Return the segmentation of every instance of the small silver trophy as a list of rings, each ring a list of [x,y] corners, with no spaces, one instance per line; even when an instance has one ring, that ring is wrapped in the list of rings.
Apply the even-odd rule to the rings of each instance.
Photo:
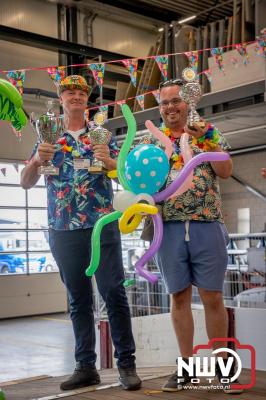
[[[89,134],[90,141],[92,145],[103,144],[108,144],[110,141],[112,136],[111,132],[101,126],[106,122],[107,118],[106,112],[104,112],[100,111],[95,114],[94,118],[94,122],[96,126],[96,128],[91,129],[88,134]],[[91,165],[88,169],[90,173],[103,173],[107,170],[106,169],[103,162],[94,158],[92,161]]]
[[[195,130],[194,124],[198,125],[203,130],[205,126],[205,124],[201,119],[199,115],[196,110],[196,106],[202,96],[201,86],[198,81],[195,71],[191,68],[185,68],[182,73],[182,79],[186,82],[184,86],[182,86],[179,93],[182,100],[188,104],[190,109],[188,114],[187,123],[188,129]]]
[[[46,143],[55,144],[60,136],[64,131],[64,117],[61,115],[56,115],[53,111],[53,99],[46,100],[47,109],[47,113],[40,115],[38,119],[36,119],[35,114],[31,112],[30,122],[34,130],[37,132],[38,138],[42,143]],[[59,175],[59,168],[54,166],[51,160],[47,161],[47,165],[41,166],[38,169],[38,174],[49,175]]]

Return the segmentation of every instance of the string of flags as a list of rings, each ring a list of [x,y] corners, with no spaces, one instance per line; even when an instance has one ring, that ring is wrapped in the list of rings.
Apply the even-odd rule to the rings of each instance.
[[[151,58],[155,60],[161,72],[162,77],[165,82],[168,78],[168,73],[169,57],[175,55],[184,55],[187,57],[189,66],[198,74],[199,54],[205,51],[209,51],[214,58],[217,66],[225,76],[224,61],[223,57],[225,48],[231,47],[236,49],[241,58],[239,59],[233,55],[230,59],[230,62],[236,69],[241,59],[245,66],[250,62],[247,45],[256,43],[254,50],[258,55],[266,57],[266,28],[261,31],[261,36],[257,37],[257,40],[249,43],[241,43],[228,46],[204,49],[195,51],[144,57],[140,59],[146,59]],[[5,73],[8,79],[19,91],[22,95],[26,74],[26,72],[33,70],[46,70],[56,87],[57,87],[61,80],[66,76],[67,66],[53,66],[49,67],[31,68],[18,70],[0,71]],[[101,88],[104,82],[105,66],[110,63],[116,63],[121,62],[127,70],[132,84],[135,88],[137,85],[138,60],[141,58],[135,58],[133,59],[116,60],[101,63],[85,64],[78,64],[75,66],[86,67],[92,74],[98,86]],[[152,94],[158,104],[159,102],[159,90],[152,90],[132,97],[125,100],[109,103],[104,106],[90,107],[93,109],[105,107],[105,111],[108,111],[108,106],[121,103],[131,99],[136,99],[142,110],[144,109],[145,97],[148,94]],[[199,73],[206,76],[210,83],[212,80],[212,72],[210,68]]]

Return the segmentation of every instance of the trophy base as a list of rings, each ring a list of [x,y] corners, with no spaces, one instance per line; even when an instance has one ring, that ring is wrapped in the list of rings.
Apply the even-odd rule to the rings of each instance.
[[[93,174],[105,174],[107,170],[106,169],[104,163],[98,160],[96,160],[88,167],[88,171]]]
[[[188,125],[188,128],[191,130],[195,131],[197,130],[196,128],[197,127],[202,130],[205,129],[206,125],[207,124],[203,121],[195,121],[193,125]],[[195,126],[196,124],[196,127]]]
[[[40,166],[38,169],[38,174],[41,175],[59,175],[59,168],[56,167],[52,165],[50,166]]]
[[[98,166],[94,165],[96,166],[90,166],[88,169],[89,173],[94,174],[105,174],[107,171],[104,167],[100,166]]]

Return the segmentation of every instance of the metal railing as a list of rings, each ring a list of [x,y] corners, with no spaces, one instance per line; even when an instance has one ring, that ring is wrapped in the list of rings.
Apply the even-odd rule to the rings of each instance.
[[[228,246],[228,265],[225,277],[223,293],[226,306],[237,307],[266,308],[266,250],[265,245],[266,233],[255,233],[253,234],[229,234],[230,242]],[[139,276],[135,272],[133,263],[141,256],[150,243],[144,242],[140,239],[138,234],[134,237],[122,236],[122,242],[123,256],[126,280],[132,283],[126,289],[132,317],[166,313],[170,312],[170,297],[167,293],[158,269],[153,261],[149,262],[148,268],[159,277],[158,282],[154,285]],[[96,308],[97,318],[101,319],[106,317],[105,307],[96,290],[95,292]],[[193,287],[192,300],[192,305],[201,305],[201,302],[197,288]]]

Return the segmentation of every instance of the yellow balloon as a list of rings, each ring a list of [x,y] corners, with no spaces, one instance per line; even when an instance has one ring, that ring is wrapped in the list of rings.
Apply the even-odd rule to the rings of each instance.
[[[117,176],[117,170],[112,170],[108,172],[107,175],[110,179],[117,178],[118,174]]]
[[[125,234],[133,232],[139,225],[142,219],[142,215],[143,213],[148,214],[157,214],[158,212],[158,207],[147,204],[141,203],[137,203],[127,208],[127,209],[123,214],[119,221],[119,228],[121,232]]]

